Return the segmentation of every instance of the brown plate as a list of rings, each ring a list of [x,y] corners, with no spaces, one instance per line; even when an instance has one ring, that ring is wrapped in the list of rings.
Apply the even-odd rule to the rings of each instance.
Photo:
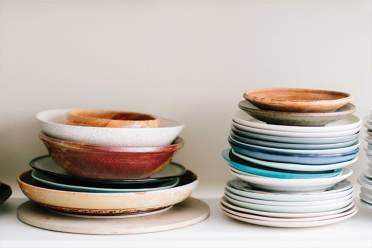
[[[319,113],[326,112],[333,112],[351,102],[351,98],[350,94],[342,92],[311,89],[289,88],[269,88],[265,89],[260,89],[247,92],[244,94],[244,98],[256,106],[260,109],[289,112],[315,112]]]

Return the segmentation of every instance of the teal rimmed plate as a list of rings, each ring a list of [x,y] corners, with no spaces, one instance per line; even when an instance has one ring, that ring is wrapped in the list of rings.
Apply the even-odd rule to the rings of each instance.
[[[175,186],[179,183],[179,178],[174,178],[173,180],[166,182],[161,182],[155,185],[154,184],[150,187],[145,183],[144,185],[138,184],[132,185],[132,187],[126,186],[128,187],[114,187],[114,185],[111,187],[96,187],[83,183],[79,183],[75,181],[63,180],[58,180],[52,177],[51,177],[44,173],[36,170],[32,170],[31,177],[41,184],[46,185],[52,188],[60,190],[69,191],[79,192],[100,193],[120,193],[139,192],[143,192],[160,190],[167,189],[171,188]]]
[[[223,150],[223,157],[228,163],[230,167],[239,171],[259,176],[274,178],[291,179],[301,179],[322,178],[326,178],[338,176],[342,173],[342,169],[318,172],[308,172],[300,171],[302,172],[295,171],[279,170],[279,169],[263,167],[258,165],[244,163],[244,160],[238,158],[231,153],[230,149]]]

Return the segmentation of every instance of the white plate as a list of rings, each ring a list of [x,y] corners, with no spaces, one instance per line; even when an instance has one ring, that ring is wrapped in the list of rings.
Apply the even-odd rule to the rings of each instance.
[[[257,199],[273,201],[287,201],[291,202],[304,201],[313,201],[326,200],[333,199],[346,196],[353,192],[353,186],[349,181],[345,180],[337,184],[333,187],[328,190],[321,192],[294,193],[270,192],[255,190],[252,186],[245,182],[239,179],[233,179],[228,182],[226,186],[227,189],[237,195]]]
[[[361,199],[367,203],[370,204],[372,204],[372,197],[371,195],[363,194],[365,193],[360,193],[360,199]]]
[[[317,206],[334,204],[344,202],[349,200],[353,198],[352,192],[351,192],[347,195],[342,197],[331,199],[312,201],[297,201],[295,202],[281,201],[263,200],[246,197],[243,197],[235,194],[231,192],[230,193],[228,189],[225,189],[225,193],[226,198],[248,203],[263,205],[275,206],[292,207],[298,207]]]
[[[301,192],[318,191],[322,191],[330,188],[336,184],[349,177],[352,173],[352,169],[345,168],[341,174],[337,176],[328,178],[304,179],[282,179],[265,177],[255,176],[251,174],[245,173],[244,174],[233,169],[231,169],[231,173],[235,176],[249,183],[258,188],[267,190],[272,191],[276,191],[295,192],[293,191]]]
[[[363,187],[369,190],[372,190],[372,180],[370,179],[369,179],[363,175],[361,175],[358,179],[359,184]]]
[[[309,150],[287,149],[279,148],[275,148],[262,146],[249,144],[241,142],[235,139],[230,136],[230,140],[231,139],[239,145],[245,147],[270,153],[291,154],[296,154],[303,155],[301,154],[310,155],[316,155],[333,154],[337,154],[348,153],[356,150],[360,145],[360,143],[351,146],[340,148],[331,149]]]
[[[330,132],[350,130],[354,129],[361,126],[362,122],[360,118],[354,115],[350,115],[346,117],[341,120],[329,123],[324,126],[319,127],[299,126],[274,125],[265,123],[265,122],[255,119],[246,112],[242,110],[238,110],[233,117],[233,121],[245,126],[259,129],[280,131],[291,132]]]
[[[291,137],[260,134],[247,131],[241,130],[232,125],[232,130],[234,133],[244,137],[247,137],[262,140],[278,142],[284,143],[288,143],[313,144],[328,144],[344,142],[351,141],[359,138],[359,133],[357,133],[350,135],[345,136],[327,137]]]
[[[261,160],[253,158],[237,153],[233,150],[230,151],[236,156],[248,162],[255,164],[278,169],[297,171],[322,171],[333,170],[343,168],[350,165],[354,163],[358,160],[358,157],[352,160],[340,163],[331,164],[319,165],[308,165],[302,164],[284,163]]]
[[[342,202],[338,202],[330,204],[324,205],[318,205],[296,206],[278,206],[258,204],[245,202],[236,200],[226,195],[225,194],[225,199],[232,204],[239,207],[251,209],[261,211],[271,212],[290,213],[305,213],[320,212],[331,211],[346,207],[347,206],[353,202],[353,198],[351,198]]]
[[[291,143],[287,143],[268,141],[243,137],[238,135],[231,132],[230,135],[232,138],[243,143],[268,147],[279,148],[289,149],[304,150],[313,150],[318,149],[316,150],[325,149],[330,149],[341,148],[351,146],[356,144],[359,143],[359,139],[357,138],[354,140],[343,142],[327,144],[311,144]]]
[[[233,126],[234,126],[239,129],[242,130],[259,134],[271,135],[275,136],[296,137],[300,137],[304,138],[308,137],[313,138],[322,138],[335,137],[352,135],[358,133],[360,130],[360,126],[357,127],[353,129],[341,131],[317,132],[290,132],[284,131],[268,130],[250,127],[249,127],[233,122]]]
[[[78,126],[64,124],[64,119],[66,115],[71,109],[57,109],[40,112],[35,117],[40,121],[41,125],[42,131],[51,136],[62,139],[89,144],[107,146],[164,146],[170,144],[181,132],[184,126],[182,123],[176,121],[163,118],[160,118],[160,128],[112,128],[100,127]]]
[[[341,213],[349,210],[355,206],[354,202],[347,206],[346,207],[331,211],[318,212],[310,213],[279,213],[263,211],[259,211],[251,209],[243,208],[234,205],[229,203],[225,198],[221,198],[221,204],[231,209],[244,213],[259,215],[268,217],[283,218],[305,218],[322,216],[326,216]]]
[[[363,201],[362,199],[360,202],[360,203],[362,206],[370,210],[372,210],[372,204],[368,204],[368,203]]]
[[[274,221],[260,220],[248,218],[241,217],[233,214],[227,213],[225,212],[226,215],[232,218],[246,223],[263,226],[274,227],[296,228],[305,227],[311,227],[322,226],[331,224],[343,221],[348,219],[355,215],[358,211],[353,211],[347,215],[335,218],[323,220],[313,221],[301,221],[297,222],[289,221]]]
[[[355,206],[348,210],[337,214],[334,214],[322,216],[313,217],[297,218],[285,218],[269,217],[258,215],[253,214],[249,214],[234,210],[227,207],[222,204],[221,203],[221,207],[223,211],[240,217],[259,220],[267,221],[280,222],[282,221],[291,222],[317,221],[322,220],[332,219],[348,215],[356,211],[358,210]]]

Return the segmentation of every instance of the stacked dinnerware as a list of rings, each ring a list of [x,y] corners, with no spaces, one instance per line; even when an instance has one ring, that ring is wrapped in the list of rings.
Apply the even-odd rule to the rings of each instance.
[[[369,162],[368,163],[368,170],[363,173],[359,178],[358,182],[362,185],[361,186],[360,198],[363,205],[371,209],[372,209],[372,110],[371,112],[365,124],[365,125],[367,129],[367,136],[366,140],[367,142],[366,151]]]
[[[32,170],[25,172],[18,177],[18,182],[25,195],[33,202],[45,208],[64,215],[97,217],[102,216],[116,217],[139,216],[161,213],[175,205],[185,201],[196,187],[198,183],[197,176],[180,164],[171,161],[175,152],[182,148],[184,140],[178,136],[183,128],[183,124],[177,121],[140,113],[93,110],[71,110],[61,109],[44,111],[37,114],[37,119],[41,122],[42,130],[39,136],[50,154],[33,159],[30,163]]]
[[[361,120],[352,114],[355,110],[355,106],[350,103],[351,98],[349,94],[340,92],[315,90],[295,89],[263,89],[250,92],[244,94],[245,99],[238,104],[240,109],[233,117],[230,135],[228,140],[231,147],[223,152],[223,157],[228,164],[231,172],[236,178],[227,183],[224,196],[221,202],[222,210],[230,217],[248,223],[266,226],[281,227],[306,227],[326,225],[344,220],[354,215],[357,211],[353,201],[353,186],[347,179],[352,173],[351,169],[345,167],[350,165],[356,161],[359,148],[358,136],[361,126]]]

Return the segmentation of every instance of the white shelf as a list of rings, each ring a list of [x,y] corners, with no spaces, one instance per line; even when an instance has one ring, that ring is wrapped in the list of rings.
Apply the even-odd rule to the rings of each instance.
[[[23,197],[13,197],[0,208],[0,248],[21,247],[44,247],[53,248],[62,247],[66,248],[79,247],[133,247],[183,247],[258,247],[291,247],[295,245],[301,246],[326,247],[372,247],[372,211],[360,206],[359,214],[344,222],[323,227],[299,229],[292,229],[270,228],[245,224],[230,219],[223,215],[216,198],[204,199],[210,207],[211,211],[210,218],[203,222],[193,226],[181,229],[157,233],[136,235],[112,235],[108,236],[94,235],[82,235],[53,232],[32,227],[19,222],[16,217],[16,207],[27,199]]]

